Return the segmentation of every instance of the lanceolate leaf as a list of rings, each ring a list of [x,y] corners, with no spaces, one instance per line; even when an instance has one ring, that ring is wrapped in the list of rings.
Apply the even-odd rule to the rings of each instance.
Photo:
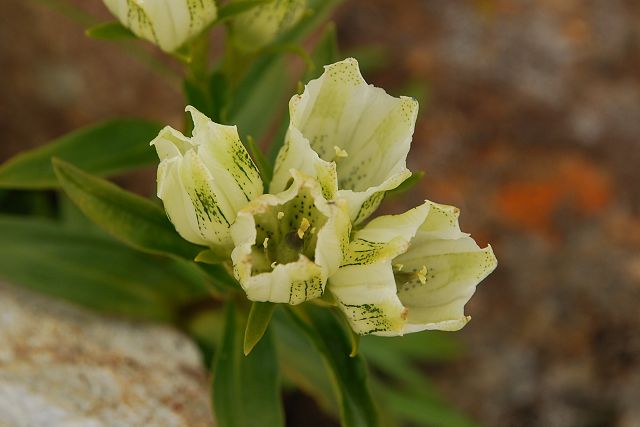
[[[124,190],[109,182],[91,175],[68,163],[58,160],[53,160],[55,172],[64,190],[73,202],[81,209],[83,213],[101,227],[120,240],[140,250],[151,253],[180,257],[192,260],[203,249],[184,240],[179,236],[161,208],[155,205],[151,201]]]
[[[247,135],[252,135],[259,140],[274,120],[274,113],[280,113],[278,106],[283,105],[282,101],[286,98],[288,86],[286,77],[287,73],[284,65],[283,54],[277,55],[264,55],[256,60],[239,85],[232,96],[228,111],[228,122],[237,125],[241,138],[246,141]]]
[[[313,67],[308,67],[302,78],[302,82],[307,82],[312,79],[318,77],[324,70],[324,65],[330,64],[336,62],[339,58],[335,25],[331,23],[325,29],[323,34],[311,53],[311,60]],[[284,139],[288,128],[289,120],[288,111],[276,132],[271,146],[269,149],[269,159],[274,162],[279,150],[284,143]]]
[[[0,278],[12,284],[25,287],[105,312],[161,321],[173,321],[181,305],[195,299],[203,299],[209,292],[204,274],[192,263],[141,253],[107,237],[79,229],[71,229],[51,220],[0,216]]]
[[[134,39],[137,37],[132,32],[117,21],[112,21],[99,24],[89,28],[84,32],[87,36],[95,39],[110,40],[121,40]]]
[[[339,399],[342,425],[348,427],[374,427],[379,425],[378,414],[370,394],[367,377],[368,373],[365,360],[360,354],[350,357],[352,349],[351,338],[340,320],[329,310],[307,304],[303,313],[290,311],[292,320],[304,331],[320,353],[333,377],[337,395]]]
[[[314,67],[311,69],[307,69],[303,77],[302,81],[306,83],[311,80],[318,77],[322,74],[324,65],[333,63],[339,60],[339,51],[337,41],[337,37],[335,24],[329,23],[326,27],[320,39],[315,46],[311,54],[311,58]]]
[[[308,0],[307,3],[309,9],[309,13],[303,18],[290,30],[282,35],[275,43],[285,43],[298,42],[310,33],[322,23],[328,17],[335,7],[343,1],[341,0]]]
[[[280,368],[285,378],[297,387],[312,397],[322,410],[331,415],[339,417],[339,406],[334,391],[331,375],[319,352],[303,330],[293,322],[284,310],[279,310],[274,313],[271,325],[273,325],[276,339]]]
[[[243,325],[238,322],[234,303],[230,302],[227,308],[223,337],[214,362],[212,391],[214,412],[218,427],[252,427],[256,425],[267,427],[275,427],[284,426],[284,417],[279,392],[279,379],[277,359],[272,335],[267,330],[261,341],[255,347],[249,356],[244,356],[242,348]]]
[[[59,186],[51,165],[51,158],[56,157],[72,163],[93,174],[107,176],[144,166],[157,163],[157,156],[149,143],[157,134],[162,126],[147,121],[135,119],[115,119],[75,131],[57,139],[46,145],[20,154],[0,166],[0,188],[29,189],[55,188]]]
[[[266,302],[253,302],[251,308],[247,321],[247,324],[244,335],[244,339],[243,350],[245,355],[248,355],[264,335],[268,327],[274,310],[276,306],[274,303]]]

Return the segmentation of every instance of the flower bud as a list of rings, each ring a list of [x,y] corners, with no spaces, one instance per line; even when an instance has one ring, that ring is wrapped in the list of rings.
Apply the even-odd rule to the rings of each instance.
[[[217,17],[217,9],[214,0],[104,0],[105,5],[118,19],[121,23],[139,37],[147,40],[157,45],[166,52],[173,52],[192,37],[197,35]]]
[[[274,0],[261,6],[256,6],[232,19],[230,23],[230,29],[233,42],[238,49],[247,52],[253,52],[271,43],[277,36],[291,28],[300,20],[304,13],[306,8],[306,0]]]

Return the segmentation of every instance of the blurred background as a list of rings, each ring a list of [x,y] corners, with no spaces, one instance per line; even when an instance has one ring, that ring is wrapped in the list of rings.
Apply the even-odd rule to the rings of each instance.
[[[384,208],[391,212],[414,206],[423,198],[460,207],[462,229],[471,233],[482,246],[491,242],[499,261],[498,269],[482,283],[467,310],[474,320],[456,336],[463,344],[464,353],[453,361],[424,363],[424,369],[444,396],[457,408],[487,426],[640,427],[640,55],[640,3],[634,0],[402,0],[346,1],[334,14],[342,53],[359,58],[367,80],[395,95],[413,95],[419,99],[421,108],[408,167],[425,171],[425,177],[409,194],[388,200]],[[82,25],[35,2],[4,3],[0,21],[0,136],[0,161],[81,126],[114,116],[135,115],[180,127],[183,109],[181,92],[113,44],[84,38]],[[153,170],[122,178],[120,182],[147,196],[153,194]],[[99,0],[73,1],[84,9],[109,19]]]

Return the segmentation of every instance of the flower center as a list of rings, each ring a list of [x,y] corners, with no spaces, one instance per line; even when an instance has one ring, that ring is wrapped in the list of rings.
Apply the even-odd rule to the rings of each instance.
[[[312,261],[315,261],[315,252],[319,231],[327,221],[327,217],[318,210],[313,201],[313,197],[307,189],[302,188],[297,196],[286,203],[268,207],[265,211],[254,215],[256,227],[256,240],[252,248],[252,275],[271,271],[279,264],[285,264],[298,261],[300,254]]]

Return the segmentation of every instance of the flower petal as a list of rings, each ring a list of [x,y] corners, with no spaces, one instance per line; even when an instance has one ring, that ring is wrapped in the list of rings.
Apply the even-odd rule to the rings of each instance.
[[[429,212],[429,205],[425,204],[398,215],[381,216],[368,223],[363,229],[356,232],[350,244],[341,268],[329,278],[329,288],[336,298],[341,309],[345,314],[355,332],[360,334],[397,335],[402,333],[406,317],[406,311],[398,297],[391,259],[406,251],[411,240]]]
[[[192,37],[199,33],[217,17],[217,9],[214,0],[104,0],[105,5],[119,20],[125,26],[138,36],[158,45],[164,51],[171,52],[175,50]]]
[[[406,97],[394,98],[381,89],[367,84],[362,77],[356,59],[351,58],[328,66],[322,76],[307,85],[303,94],[294,96],[290,103],[291,128],[297,129],[322,160],[336,162],[340,190],[348,190],[339,196],[347,200],[352,220],[357,223],[362,221],[377,207],[386,191],[396,187],[411,174],[406,167],[406,159],[414,129],[418,108],[417,100]]]
[[[234,273],[251,300],[296,304],[322,295],[328,276],[336,271],[342,260],[342,249],[347,247],[350,227],[346,205],[341,201],[328,201],[324,198],[322,188],[316,180],[293,170],[292,175],[293,183],[283,192],[276,194],[265,194],[255,199],[239,212],[231,230],[235,247],[231,255],[234,266]]]
[[[212,121],[193,107],[189,106],[185,109],[192,115],[194,125],[192,143],[198,147],[198,154],[204,163],[232,208],[236,211],[245,206],[248,202],[263,193],[263,185],[259,171],[242,143],[238,134],[236,126],[227,126],[218,124]]]
[[[286,136],[285,143],[279,153],[275,164],[273,177],[269,189],[271,193],[277,193],[285,190],[291,182],[293,178],[291,172],[292,169],[314,178],[319,182],[322,188],[324,197],[328,200],[335,199],[338,191],[338,187],[336,165],[334,162],[327,162],[321,159],[318,155],[310,146],[309,141],[304,138],[298,129],[290,127]]]
[[[464,313],[464,306],[472,296],[478,283],[494,270],[497,265],[497,261],[490,246],[482,249],[466,234],[461,232],[458,223],[459,212],[457,208],[429,202],[431,209],[427,218],[412,241],[410,249],[395,259],[394,263],[403,264],[406,272],[415,272],[422,271],[422,277],[413,277],[398,281],[398,295],[404,306],[408,308],[407,325],[404,332],[412,332],[429,329],[448,330],[456,330],[461,328],[470,320]]]
[[[158,168],[158,197],[162,199],[167,214],[182,237],[196,244],[220,247],[229,252],[233,246],[229,228],[235,219],[237,211],[262,192],[262,183],[258,171],[240,141],[235,127],[218,125],[191,107],[187,107],[194,119],[195,126],[193,138],[187,138],[179,132],[168,127],[164,128],[151,143],[155,146],[161,162]]]
[[[342,267],[330,277],[328,286],[338,303],[339,308],[343,311],[353,330],[357,333],[363,335],[369,334],[382,335],[391,334],[396,335],[401,334],[405,321],[405,309],[396,294],[396,286],[390,261],[380,261],[372,264],[352,265]]]

